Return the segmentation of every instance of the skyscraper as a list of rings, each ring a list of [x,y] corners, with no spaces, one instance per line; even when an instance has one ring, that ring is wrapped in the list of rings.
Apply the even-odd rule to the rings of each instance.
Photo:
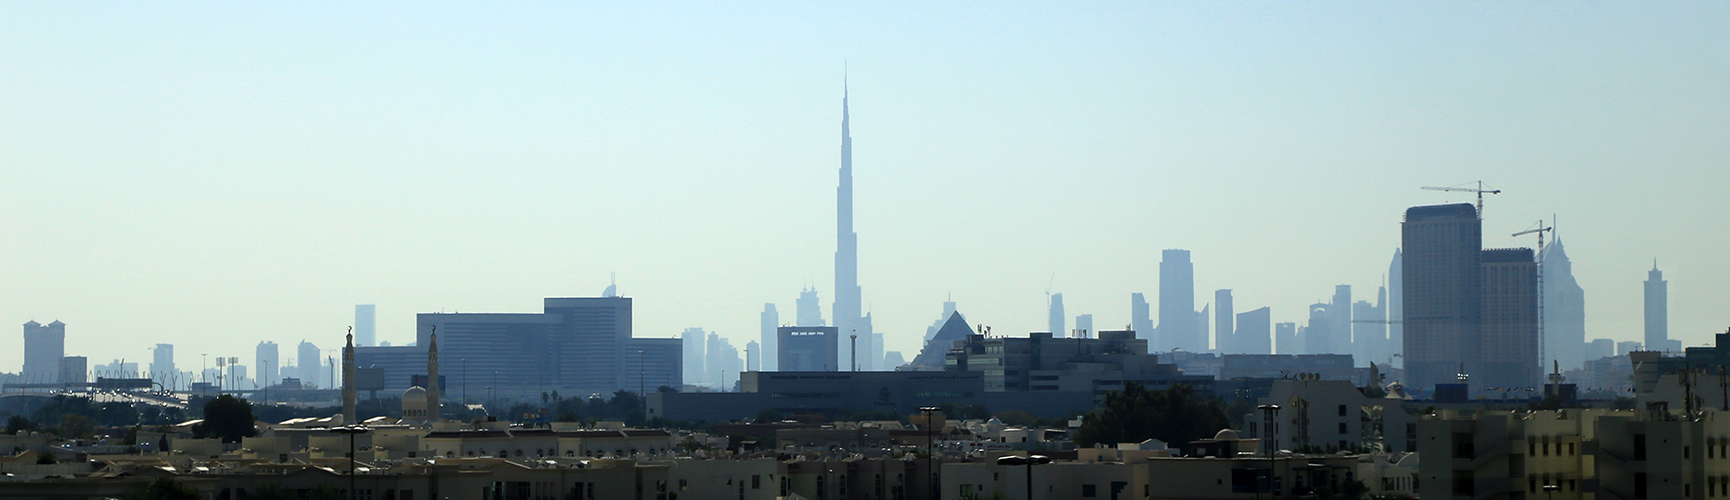
[[[1243,353],[1243,347],[1235,336],[1232,290],[1228,289],[1216,290],[1213,307],[1215,340],[1216,350],[1222,353]]]
[[[1658,269],[1654,259],[1654,266],[1649,272],[1649,278],[1644,283],[1644,342],[1646,350],[1669,350],[1669,340],[1667,328],[1667,281],[1663,279],[1662,272]]]
[[[837,249],[835,253],[834,278],[835,294],[832,310],[836,329],[840,336],[859,335],[865,340],[863,352],[871,352],[868,345],[873,331],[870,318],[862,313],[862,291],[858,281],[858,244],[853,225],[853,189],[849,99],[847,88],[844,80],[843,115],[841,126],[841,161],[837,191]],[[851,343],[841,346],[848,350],[840,354],[843,361],[853,356]]]
[[[355,317],[354,328],[357,346],[376,346],[376,306],[372,304],[355,305]]]
[[[1142,293],[1131,293],[1131,327],[1136,333],[1138,339],[1146,340],[1148,345],[1155,346],[1157,336],[1152,321],[1150,306]]]
[[[149,369],[149,377],[154,381],[167,385],[172,382],[172,378],[178,373],[174,363],[174,346],[170,344],[157,344],[153,349],[153,357]]]
[[[706,374],[706,359],[708,355],[707,336],[703,328],[695,327],[686,329],[681,333],[682,345],[683,370],[682,378],[685,383],[695,385],[705,385],[708,381]]]
[[[1082,314],[1075,317],[1075,331],[1078,332],[1078,336],[1085,337],[1097,337],[1098,332],[1093,325],[1093,314]]]
[[[1159,304],[1157,334],[1157,351],[1165,351],[1179,348],[1192,352],[1203,352],[1208,350],[1208,340],[1204,334],[1205,326],[1196,325],[1193,267],[1188,250],[1176,249],[1163,250],[1160,266]]]
[[[1481,344],[1477,353],[1473,356],[1482,367],[1471,373],[1473,384],[1480,387],[1513,389],[1537,387],[1541,382],[1542,371],[1539,351],[1541,340],[1538,332],[1537,269],[1534,252],[1527,248],[1485,250],[1481,252]]]
[[[1048,302],[1048,327],[1054,338],[1060,338],[1064,337],[1066,318],[1063,303],[1062,293],[1049,295]]]
[[[1388,299],[1387,307],[1388,333],[1388,354],[1401,354],[1400,358],[1396,356],[1394,367],[1404,367],[1402,351],[1404,347],[1402,252],[1397,248],[1391,260],[1387,277],[1388,283]]]
[[[1269,307],[1263,307],[1242,313],[1235,314],[1235,327],[1234,332],[1231,336],[1234,344],[1234,351],[1220,351],[1224,353],[1249,354],[1273,354],[1270,328],[1271,324],[1271,313]]]
[[[760,314],[760,351],[757,355],[761,365],[753,368],[763,371],[777,371],[777,329],[779,325],[779,316],[774,303],[766,303],[763,310]]]
[[[1332,338],[1330,342],[1334,350],[1329,353],[1350,354],[1357,352],[1354,346],[1352,336],[1352,291],[1350,285],[1336,285],[1335,293],[1329,306],[1328,324]]]
[[[47,325],[42,325],[34,321],[29,321],[23,325],[24,348],[24,362],[20,375],[26,383],[59,383],[61,360],[64,356],[65,334],[65,324],[59,321],[55,321]]]
[[[301,382],[309,387],[320,388],[327,387],[320,380],[324,378],[323,361],[320,350],[316,345],[304,340],[297,347],[297,359],[298,367],[297,374],[301,377]]]
[[[255,347],[255,364],[258,368],[259,386],[266,387],[279,383],[280,379],[278,367],[281,362],[277,344],[270,341],[262,341]]]
[[[796,302],[796,326],[826,326],[820,307],[817,292],[813,287],[802,290]]]
[[[1275,331],[1274,335],[1276,354],[1284,355],[1301,354],[1303,350],[1298,336],[1296,323],[1290,322],[1275,323]]]
[[[1404,333],[1404,354],[1407,388],[1428,389],[1439,383],[1451,383],[1462,362],[1468,373],[1475,373],[1482,365],[1476,356],[1480,343],[1481,302],[1479,285],[1481,258],[1481,222],[1473,205],[1468,204],[1409,207],[1402,223],[1402,270]]]
[[[1542,269],[1544,342],[1545,361],[1555,361],[1565,370],[1582,367],[1586,359],[1584,321],[1585,312],[1583,290],[1571,273],[1571,262],[1559,237],[1541,250],[1540,264]]]

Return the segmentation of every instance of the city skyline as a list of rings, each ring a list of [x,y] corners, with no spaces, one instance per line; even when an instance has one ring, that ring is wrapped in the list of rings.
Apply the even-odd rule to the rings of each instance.
[[[1585,337],[1641,340],[1643,275],[1656,257],[1669,274],[1669,338],[1697,346],[1724,329],[1713,286],[1730,278],[1730,265],[1714,254],[1730,238],[1688,223],[1730,217],[1716,193],[1726,174],[1730,63],[1722,52],[1726,6],[1698,3],[1657,9],[1628,6],[1351,6],[1345,13],[1278,5],[1238,12],[1224,6],[1021,6],[1002,10],[799,6],[791,13],[694,7],[683,13],[552,6],[539,13],[362,7],[346,16],[287,7],[235,6],[195,11],[159,6],[0,5],[10,55],[0,147],[15,194],[4,200],[5,272],[16,284],[0,294],[0,315],[16,323],[65,321],[69,356],[147,361],[156,343],[176,344],[177,367],[197,366],[199,353],[250,358],[259,341],[339,347],[359,304],[377,304],[377,340],[400,346],[413,340],[415,314],[445,311],[536,312],[543,297],[597,297],[613,271],[636,306],[635,336],[667,338],[698,325],[740,346],[760,336],[763,303],[789,308],[803,286],[832,292],[835,170],[834,102],[847,64],[858,165],[853,206],[863,307],[887,345],[909,357],[949,295],[971,322],[1011,336],[1047,328],[1046,291],[1054,280],[1069,316],[1091,314],[1101,330],[1130,323],[1130,293],[1158,294],[1160,251],[1191,251],[1196,311],[1208,306],[1207,290],[1232,289],[1236,310],[1269,307],[1272,323],[1307,322],[1307,307],[1342,283],[1368,293],[1382,283],[1405,207],[1474,200],[1417,189],[1479,180],[1504,192],[1485,200],[1484,247],[1531,246],[1511,234],[1555,215],[1579,284],[1588,291]],[[22,366],[22,349],[0,349],[0,372]]]

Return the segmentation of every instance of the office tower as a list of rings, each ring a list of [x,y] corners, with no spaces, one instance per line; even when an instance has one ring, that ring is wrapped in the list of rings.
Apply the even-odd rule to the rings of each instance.
[[[738,374],[744,369],[737,349],[725,338],[710,332],[706,345],[708,349],[705,361],[706,379],[710,381],[712,386],[723,391],[728,390],[738,378]]]
[[[869,370],[875,371],[884,370],[893,370],[896,365],[888,365],[884,364],[884,334],[879,332],[875,332],[871,334],[872,342],[870,355],[868,358],[869,362],[862,358],[861,364]]]
[[[303,385],[313,388],[323,388],[328,386],[321,381],[324,377],[323,357],[318,346],[304,340],[297,347],[297,357],[298,367],[297,372]]]
[[[373,346],[378,345],[376,341],[376,306],[372,304],[355,305],[354,333],[356,338],[357,346]]]
[[[1351,332],[1353,349],[1351,353],[1358,364],[1368,366],[1373,363],[1386,363],[1391,354],[1387,348],[1385,309],[1386,291],[1384,287],[1378,293],[1378,301],[1382,306],[1361,300],[1354,302],[1351,307],[1351,320],[1348,324]]]
[[[754,368],[763,371],[776,371],[777,339],[776,330],[779,326],[779,316],[774,303],[766,303],[763,310],[760,314],[760,345],[762,350],[758,356],[762,366]]]
[[[1584,308],[1583,289],[1577,282],[1571,271],[1571,262],[1566,253],[1559,235],[1553,242],[1541,250],[1540,265],[1542,269],[1543,303],[1542,311],[1545,361],[1556,361],[1563,370],[1580,368],[1588,358],[1585,353]]]
[[[1476,373],[1481,366],[1477,356],[1480,344],[1481,303],[1479,282],[1481,259],[1481,222],[1473,205],[1468,204],[1411,207],[1407,210],[1402,225],[1402,287],[1404,330],[1404,355],[1407,387],[1426,391],[1439,383],[1452,383],[1463,362],[1467,373]]]
[[[1482,271],[1481,346],[1477,357],[1483,368],[1473,374],[1473,381],[1481,387],[1526,388],[1540,386],[1542,376],[1538,311],[1537,265],[1534,252],[1527,248],[1485,250],[1481,252]]]
[[[1269,306],[1256,309],[1236,314],[1234,330],[1230,337],[1233,343],[1233,354],[1273,354],[1271,335],[1271,314]],[[1222,353],[1229,352],[1222,349]]]
[[[1075,323],[1075,329],[1079,336],[1084,337],[1096,337],[1098,332],[1093,326],[1093,314],[1084,314],[1076,316]]]
[[[761,371],[760,361],[761,355],[761,345],[756,341],[748,341],[745,350],[745,371]]]
[[[627,349],[631,354],[624,360],[623,371],[628,379],[626,390],[652,392],[663,385],[677,390],[684,384],[683,371],[683,340],[679,338],[631,338]]]
[[[622,369],[634,353],[627,352],[632,344],[632,298],[616,297],[550,297],[544,299],[542,313],[465,313],[447,314],[425,313],[417,315],[417,346],[425,346],[432,332],[438,333],[441,359],[466,363],[466,376],[471,387],[496,386],[494,397],[509,399],[538,398],[539,393],[557,390],[562,394],[610,393],[624,388],[635,388],[638,374]],[[396,379],[388,372],[387,381]]]
[[[277,344],[270,341],[262,341],[255,347],[255,364],[258,368],[259,384],[265,388],[280,382],[280,376],[278,372],[278,367],[281,360]]]
[[[606,297],[546,298],[542,301],[544,314],[561,318],[555,331],[557,346],[556,361],[549,363],[557,367],[556,372],[548,373],[548,379],[558,387],[585,393],[600,392],[607,393],[627,387],[628,377],[619,368],[625,353],[625,347],[632,335],[632,299],[628,297]]]
[[[1218,352],[1225,353],[1242,353],[1243,347],[1235,336],[1232,290],[1228,289],[1216,290],[1213,306],[1214,322],[1214,343]]]
[[[1284,355],[1301,354],[1303,350],[1298,336],[1296,323],[1288,322],[1283,322],[1275,324],[1275,342],[1276,354]]]
[[[1637,341],[1624,341],[1620,342],[1616,342],[1616,356],[1624,356],[1635,351],[1650,350]]]
[[[1055,338],[1060,338],[1064,337],[1066,318],[1061,293],[1048,295],[1048,328]]]
[[[59,359],[58,374],[58,383],[65,384],[82,384],[88,382],[88,359],[83,356],[66,356]]]
[[[1612,357],[1617,355],[1617,347],[1614,340],[1606,338],[1597,338],[1586,344],[1586,360],[1595,360],[1606,357]]]
[[[1662,272],[1658,269],[1654,259],[1654,266],[1649,272],[1649,278],[1644,283],[1644,345],[1646,349],[1658,351],[1667,350],[1669,342],[1667,327],[1667,281],[1663,279]]]
[[[840,335],[859,335],[862,353],[874,352],[869,346],[874,330],[870,316],[862,311],[862,291],[858,281],[858,241],[853,225],[852,143],[850,133],[850,119],[847,88],[844,80],[843,115],[841,126],[841,162],[837,192],[837,248],[835,254],[835,294],[832,309],[835,327]],[[850,359],[853,355],[853,344],[849,343],[843,357]],[[861,358],[861,363],[869,363],[868,359]]]
[[[1150,306],[1142,293],[1131,293],[1131,327],[1136,333],[1137,338],[1147,341],[1148,345],[1152,346],[1156,345],[1156,332],[1152,322]]]
[[[809,327],[795,326],[778,328],[780,351],[779,365],[782,372],[803,371],[838,371],[839,337],[836,327]]]
[[[1196,324],[1193,271],[1189,250],[1167,249],[1162,252],[1162,260],[1160,264],[1159,303],[1156,351],[1167,351],[1180,348],[1192,352],[1202,352],[1208,349],[1206,334],[1197,335],[1206,327],[1199,328]]]
[[[685,329],[681,334],[683,353],[683,380],[687,383],[695,385],[705,385],[709,382],[706,376],[706,358],[708,354],[707,340],[708,336],[702,328],[698,327]]]
[[[172,344],[156,344],[153,350],[153,357],[149,369],[149,376],[152,380],[165,385],[177,370],[174,363],[174,348]]]
[[[1329,343],[1336,350],[1329,353],[1348,354],[1356,352],[1352,337],[1352,293],[1350,285],[1336,285],[1336,290],[1328,309],[1328,326],[1331,339]]]
[[[65,355],[64,349],[65,341],[65,324],[59,321],[55,321],[47,325],[42,325],[34,321],[29,321],[23,325],[24,348],[24,362],[20,375],[26,383],[59,383],[60,361]]]
[[[802,291],[796,302],[796,326],[824,326],[825,322],[823,318],[818,299],[817,292],[814,288],[809,288]]]
[[[1211,337],[1209,334],[1210,315],[1209,311],[1211,304],[1204,306],[1201,310],[1193,313],[1193,317],[1190,324],[1196,328],[1196,336],[1200,341],[1204,350],[1211,347],[1210,341]]]
[[[1388,342],[1387,351],[1391,354],[1401,354],[1400,358],[1396,356],[1394,367],[1404,367],[1403,356],[1404,336],[1402,256],[1400,248],[1396,250],[1390,263],[1387,278],[1388,301],[1386,307],[1388,326]]]
[[[1309,306],[1309,317],[1304,333],[1304,350],[1309,354],[1340,354],[1332,343],[1334,336],[1331,331],[1331,324],[1332,316],[1329,312],[1329,304],[1323,303],[1317,303]]]
[[[943,304],[943,314],[930,326],[928,326],[924,340],[928,342],[936,337],[937,333],[956,311],[956,303],[951,300],[946,300]]]

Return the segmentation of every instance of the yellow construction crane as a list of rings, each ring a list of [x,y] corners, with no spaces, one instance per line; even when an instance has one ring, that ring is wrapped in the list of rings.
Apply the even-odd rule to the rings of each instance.
[[[1477,195],[1477,214],[1482,219],[1483,201],[1483,194],[1498,194],[1502,191],[1492,189],[1488,190],[1484,189],[1482,181],[1476,181],[1477,188],[1455,186],[1445,187],[1437,187],[1425,186],[1420,188],[1426,190],[1455,192],[1475,192]]]

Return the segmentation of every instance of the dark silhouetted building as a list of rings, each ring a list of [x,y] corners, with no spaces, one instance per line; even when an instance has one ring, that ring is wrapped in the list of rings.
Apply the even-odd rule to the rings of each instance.
[[[1480,347],[1481,297],[1479,282],[1481,258],[1481,222],[1472,204],[1452,204],[1414,207],[1407,210],[1402,227],[1402,268],[1404,335],[1405,386],[1416,389],[1428,389],[1437,384],[1452,383],[1462,361],[1468,373],[1475,373],[1481,366],[1476,355]]]
[[[1472,374],[1471,382],[1475,387],[1520,390],[1541,387],[1542,372],[1539,352],[1540,344],[1537,293],[1537,265],[1531,248],[1483,250],[1481,259],[1482,265],[1481,347],[1476,355],[1481,367]]]
[[[817,372],[838,371],[839,343],[837,327],[812,326],[778,327],[779,363],[780,371]]]

